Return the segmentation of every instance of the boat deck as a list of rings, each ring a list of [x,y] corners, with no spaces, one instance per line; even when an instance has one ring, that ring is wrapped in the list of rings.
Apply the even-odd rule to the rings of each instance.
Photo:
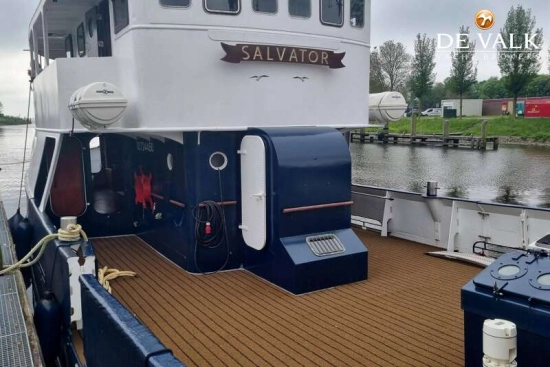
[[[234,271],[202,276],[191,275],[169,261],[137,237],[133,236],[94,239],[93,242],[100,265],[138,272],[137,278],[119,278],[111,283],[113,294],[139,318],[184,363],[190,365],[232,365],[255,366],[260,365],[441,366],[463,366],[463,314],[460,308],[460,288],[478,272],[481,268],[424,255],[434,247],[393,238],[383,238],[376,233],[357,230],[358,235],[369,248],[369,280],[299,296],[294,296],[246,271]]]

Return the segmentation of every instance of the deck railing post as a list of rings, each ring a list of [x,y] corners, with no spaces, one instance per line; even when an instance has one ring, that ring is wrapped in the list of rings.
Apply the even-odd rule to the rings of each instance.
[[[486,142],[487,130],[487,126],[488,120],[483,120],[481,124],[481,138],[479,144],[479,149],[485,150],[486,148]]]

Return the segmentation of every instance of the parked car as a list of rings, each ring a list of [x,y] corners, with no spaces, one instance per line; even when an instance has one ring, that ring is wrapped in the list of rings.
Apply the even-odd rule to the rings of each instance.
[[[441,108],[429,108],[422,112],[421,111],[421,116],[441,116]]]
[[[405,112],[405,117],[411,117],[411,116],[413,113],[417,115],[419,114],[419,112],[418,108],[414,107],[415,108],[407,108]]]

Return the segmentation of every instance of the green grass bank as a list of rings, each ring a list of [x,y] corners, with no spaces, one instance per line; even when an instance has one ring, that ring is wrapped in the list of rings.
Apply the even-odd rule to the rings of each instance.
[[[11,125],[19,125],[26,124],[26,120],[22,118],[17,117],[0,115],[0,126]]]
[[[481,120],[488,119],[487,136],[514,137],[542,142],[550,142],[550,118],[529,118],[531,119],[519,118],[513,119],[509,117],[497,117],[483,117],[455,119],[450,119],[450,133],[461,133],[468,135],[481,136]],[[417,134],[442,134],[443,118],[439,117],[420,117],[417,121],[416,130]],[[389,133],[405,134],[410,133],[410,118],[404,118],[400,120],[389,124]],[[367,128],[366,131],[373,132],[377,132],[382,130],[382,128]]]

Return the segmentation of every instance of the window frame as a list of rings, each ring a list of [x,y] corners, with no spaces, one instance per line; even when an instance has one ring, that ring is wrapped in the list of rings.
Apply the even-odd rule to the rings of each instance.
[[[321,24],[328,26],[342,28],[345,22],[345,1],[341,0],[342,2],[342,13],[341,11],[342,17],[341,15],[342,20],[341,24],[327,22],[323,21],[323,14],[322,16],[323,11],[323,7],[322,5],[323,1],[331,1],[329,0],[319,0],[319,17]],[[334,0],[337,1],[339,0]]]
[[[354,1],[354,0],[350,0],[350,26],[353,28],[359,29],[363,29],[365,24],[366,5],[366,1],[365,0],[361,0],[363,1],[363,24],[360,26],[354,26],[351,21],[352,17],[351,18],[352,5],[352,1]],[[358,0],[355,0],[356,1]]]
[[[307,16],[295,15],[290,12],[290,1],[292,0],[288,0],[287,5],[288,3],[288,13],[291,18],[306,19],[310,19],[312,14],[312,0],[307,0],[309,4],[309,15]]]
[[[278,4],[278,0],[271,0],[275,2],[275,10],[274,12],[270,12],[257,10],[254,9],[254,4],[253,6],[255,0],[251,0],[252,10],[254,13],[261,14],[271,15],[275,15],[278,13],[279,9]],[[261,0],[257,0],[259,1]]]
[[[192,3],[192,0],[188,0],[188,4],[187,6],[175,5],[169,5],[163,4],[163,0],[159,0],[159,3],[161,7],[169,9],[186,9],[190,7]]]
[[[113,9],[113,15],[112,13],[113,19],[113,25],[114,33],[115,35],[119,33],[130,24],[129,4],[129,0],[110,0],[112,1]],[[117,24],[116,7],[115,3],[118,2],[116,1],[120,2],[124,1],[126,5],[126,16],[123,22]]]
[[[65,52],[66,58],[74,58],[75,56],[73,39],[72,34],[68,34],[65,38]],[[70,49],[69,51],[67,47],[67,41],[70,41]],[[70,56],[67,56],[67,53],[70,51]]]
[[[208,9],[207,4],[207,0],[203,0],[203,8],[207,13],[223,15],[230,15],[235,16],[240,14],[242,9],[242,5],[241,0],[237,0],[238,5],[238,9],[236,12],[230,11],[212,10]]]
[[[87,52],[86,51],[86,34],[84,25],[83,21],[77,28],[76,34],[77,42],[77,53],[79,57],[85,57]],[[82,51],[80,48],[80,44],[79,40],[80,36],[79,34],[81,30],[82,32],[82,43],[83,47]]]

